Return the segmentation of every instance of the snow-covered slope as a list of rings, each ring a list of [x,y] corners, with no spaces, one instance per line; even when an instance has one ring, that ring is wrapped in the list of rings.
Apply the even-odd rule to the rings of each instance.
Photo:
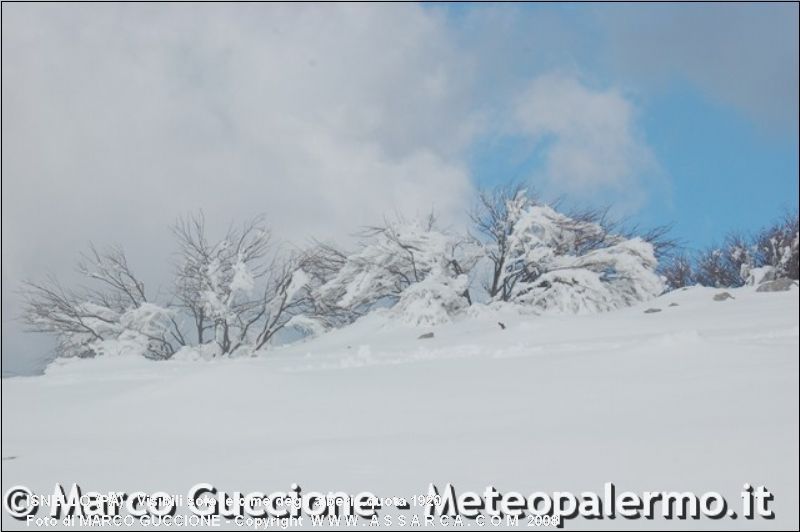
[[[196,482],[209,482],[226,491],[285,491],[295,481],[306,491],[371,491],[381,496],[425,494],[429,483],[480,492],[490,483],[502,491],[601,491],[608,480],[620,490],[718,491],[736,503],[743,484],[766,485],[774,495],[775,521],[708,520],[681,522],[609,520],[567,523],[567,528],[676,527],[697,528],[798,527],[798,291],[759,294],[749,288],[730,291],[736,299],[713,301],[716,290],[695,288],[674,292],[638,307],[592,316],[528,316],[489,313],[434,328],[412,328],[372,315],[345,329],[253,358],[207,362],[178,361],[158,362],[127,358],[66,361],[50,367],[45,376],[2,380],[3,490],[18,483],[48,494],[56,482],[78,482],[87,491],[136,490],[183,493]],[[417,339],[425,332],[435,332],[433,339]],[[662,312],[643,313],[652,306]]]

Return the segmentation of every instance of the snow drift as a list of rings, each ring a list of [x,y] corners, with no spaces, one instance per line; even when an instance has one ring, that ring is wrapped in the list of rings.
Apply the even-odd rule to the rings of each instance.
[[[252,358],[219,359],[201,364],[174,359],[156,362],[139,357],[104,357],[60,360],[39,377],[14,377],[2,381],[3,489],[16,484],[51,493],[54,482],[78,482],[86,491],[137,490],[183,493],[196,482],[209,482],[227,491],[286,490],[295,481],[306,491],[371,491],[383,497],[426,494],[428,483],[453,483],[458,490],[482,491],[489,483],[504,491],[600,490],[610,480],[622,490],[718,491],[735,504],[744,483],[767,486],[774,495],[775,521],[719,520],[679,521],[570,521],[566,528],[798,528],[798,291],[759,294],[752,287],[730,290],[734,298],[715,302],[713,289],[695,288],[669,293],[645,304],[599,315],[523,315],[506,308],[432,327],[412,326],[391,318],[389,309],[369,316],[350,326]],[[422,332],[434,332],[434,338],[417,340]]]

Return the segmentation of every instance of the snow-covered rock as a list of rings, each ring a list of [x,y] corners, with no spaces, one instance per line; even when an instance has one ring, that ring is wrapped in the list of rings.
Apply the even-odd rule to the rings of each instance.
[[[792,287],[797,285],[797,281],[791,279],[785,278],[781,278],[770,281],[761,283],[756,290],[758,292],[772,292],[787,291],[791,289]]]

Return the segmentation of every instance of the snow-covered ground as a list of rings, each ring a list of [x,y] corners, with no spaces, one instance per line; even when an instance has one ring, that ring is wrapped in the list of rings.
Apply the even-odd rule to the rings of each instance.
[[[695,288],[674,292],[634,308],[592,316],[547,316],[486,313],[434,328],[415,328],[388,322],[380,314],[312,340],[269,351],[255,358],[203,362],[181,361],[157,362],[127,358],[64,361],[49,368],[45,376],[4,378],[2,390],[2,490],[19,483],[42,493],[52,492],[54,482],[78,483],[86,490],[185,492],[193,484],[207,481],[226,491],[286,491],[295,481],[306,491],[370,491],[382,496],[425,494],[429,483],[453,483],[458,491],[483,491],[487,485],[528,494],[538,491],[602,491],[604,482],[613,481],[619,491],[719,491],[739,510],[742,484],[765,485],[774,495],[775,520],[625,521],[569,521],[565,528],[798,528],[798,292],[757,293],[750,288],[730,290],[736,299],[713,301],[719,290]],[[432,339],[418,339],[420,333],[435,332]],[[11,523],[4,511],[3,528]],[[652,306],[662,312],[643,313]]]

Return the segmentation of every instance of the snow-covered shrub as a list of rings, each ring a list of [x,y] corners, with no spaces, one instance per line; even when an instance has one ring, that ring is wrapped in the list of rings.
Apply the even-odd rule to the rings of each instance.
[[[800,234],[798,230],[798,212],[787,213],[777,222],[759,231],[753,236],[747,236],[735,233],[728,234],[721,245],[715,245],[701,251],[695,255],[693,261],[683,254],[660,268],[671,289],[686,285],[690,281],[704,285],[721,288],[738,287],[744,285],[757,285],[763,282],[784,277],[794,279],[798,279],[798,254],[800,246]]]
[[[628,297],[615,298],[613,286],[622,287],[618,279],[631,275],[638,276],[644,290],[633,290],[637,297],[647,298],[660,291],[651,274],[655,259],[673,249],[676,243],[668,237],[669,226],[662,226],[646,231],[625,227],[608,219],[607,210],[595,209],[563,213],[545,204],[520,186],[510,186],[482,192],[472,215],[473,226],[484,238],[484,254],[492,266],[491,276],[483,285],[492,301],[525,301],[542,307],[581,310],[614,308],[628,301]],[[586,255],[613,246],[638,258],[636,271],[623,269],[615,273],[617,260],[612,260],[610,265],[605,265],[596,252],[592,266],[575,266],[576,260]],[[591,270],[600,276],[571,271],[576,268]],[[641,242],[635,246],[621,246],[624,241]],[[546,297],[534,296],[545,289],[549,291]],[[563,300],[555,301],[557,292],[561,292]],[[599,292],[592,287],[603,286]],[[546,275],[539,285],[539,278]]]
[[[659,265],[658,271],[664,279],[667,290],[674,290],[685,287],[691,286],[696,284],[694,268],[691,257],[683,253],[679,253],[671,256],[662,261]]]
[[[724,248],[714,247],[703,251],[697,258],[696,269],[696,277],[699,283],[704,286],[718,287],[730,287],[741,286],[742,282],[739,271],[731,266],[728,256]]]
[[[607,311],[625,306],[657,296],[663,291],[663,283],[655,271],[657,264],[653,246],[640,238],[628,238],[607,233],[598,223],[577,220],[557,212],[549,206],[535,205],[526,208],[520,213],[509,240],[509,253],[506,272],[514,278],[509,284],[509,300],[547,310],[575,313]]]
[[[454,277],[444,274],[431,274],[420,282],[412,284],[401,294],[397,303],[392,310],[401,321],[412,325],[431,326],[449,322],[453,316],[465,309],[469,304],[464,295],[469,283],[467,275],[463,274]]]
[[[722,245],[713,245],[697,253],[693,256],[678,255],[661,265],[660,271],[664,276],[670,289],[697,283],[706,286],[722,288],[738,287],[746,284],[754,286],[766,281],[782,278],[798,279],[798,254],[800,246],[800,234],[798,230],[798,215],[796,211],[786,214],[777,222],[757,232],[754,236],[732,233],[724,238]]]
[[[405,220],[387,221],[381,226],[370,228],[363,233],[363,239],[355,252],[337,255],[337,267],[313,290],[310,298],[317,302],[317,309],[333,310],[341,315],[356,317],[379,305],[390,306],[402,302],[397,311],[402,314],[404,309],[409,312],[408,321],[419,321],[416,316],[425,316],[422,321],[443,319],[469,303],[469,293],[465,275],[479,258],[479,248],[469,239],[438,229],[434,217],[423,220]]]
[[[92,246],[78,264],[78,271],[89,280],[103,288],[84,289],[80,291],[66,290],[54,277],[42,282],[28,282],[25,286],[26,303],[23,318],[29,330],[51,334],[55,337],[57,354],[68,357],[89,357],[101,354],[135,354],[155,358],[167,358],[174,353],[174,346],[168,339],[172,313],[168,310],[147,300],[143,283],[134,274],[123,251],[116,246],[102,252]]]
[[[702,286],[723,287],[738,287],[744,285],[749,276],[750,270],[758,265],[754,254],[755,247],[748,238],[739,234],[731,233],[725,239],[722,246],[713,246],[700,253],[697,259],[696,270],[696,279]]]
[[[336,292],[330,291],[321,291],[320,288],[338,276],[348,259],[348,253],[329,243],[323,243],[317,242],[300,257],[299,266],[305,273],[305,283],[301,289],[300,297],[305,303],[303,313],[295,315],[286,325],[305,335],[317,335],[327,330],[340,327],[353,322],[369,309],[363,307],[339,305]]]
[[[165,331],[169,331],[175,315],[174,311],[149,302],[143,302],[138,307],[134,307],[123,313],[119,318],[119,325],[124,332],[119,336],[124,336],[129,341],[136,339],[141,347],[140,354],[149,358],[164,359],[169,358],[174,352],[172,345],[166,341]]]
[[[568,215],[538,201],[520,187],[482,194],[480,205],[472,217],[478,231],[486,237],[485,252],[493,264],[492,278],[484,285],[492,300],[513,302],[546,310],[566,312],[593,312],[609,310],[654,297],[663,291],[663,283],[655,271],[657,264],[654,245],[643,238],[609,230],[603,211],[589,211]],[[660,230],[648,234],[657,242],[663,234]]]
[[[138,355],[156,359],[170,358],[178,351],[194,350],[205,356],[253,352],[265,346],[305,304],[302,291],[308,279],[295,257],[278,255],[270,246],[269,234],[257,218],[238,229],[232,228],[215,242],[206,234],[204,218],[200,215],[178,221],[174,229],[179,245],[176,281],[171,293],[164,294],[165,302],[156,303],[148,299],[144,284],[132,271],[122,250],[116,247],[102,253],[92,246],[79,265],[79,272],[97,286],[74,291],[65,290],[55,279],[26,283],[24,320],[30,330],[54,335],[57,341],[57,351],[60,356]]]
[[[209,343],[190,346],[181,346],[172,357],[173,360],[185,361],[190,362],[211,360],[222,355],[219,348],[218,344],[214,342],[209,342]]]
[[[55,285],[49,286],[29,284],[30,296],[39,298],[36,302],[30,301],[25,316],[29,328],[35,331],[53,334],[56,338],[58,351],[61,356],[72,357],[87,357],[99,355],[134,355],[157,359],[169,358],[175,351],[166,337],[172,312],[153,303],[141,302],[138,307],[131,303],[128,309],[122,312],[95,301],[81,301],[73,294],[69,294]]]
[[[776,279],[778,276],[776,268],[772,266],[762,266],[760,267],[756,267],[749,269],[747,278],[745,284],[749,286],[757,286],[764,282],[772,281]]]
[[[798,223],[798,211],[785,214],[783,219],[759,232],[755,240],[755,252],[761,265],[774,267],[776,277],[786,277],[798,280],[800,267],[800,233]]]

